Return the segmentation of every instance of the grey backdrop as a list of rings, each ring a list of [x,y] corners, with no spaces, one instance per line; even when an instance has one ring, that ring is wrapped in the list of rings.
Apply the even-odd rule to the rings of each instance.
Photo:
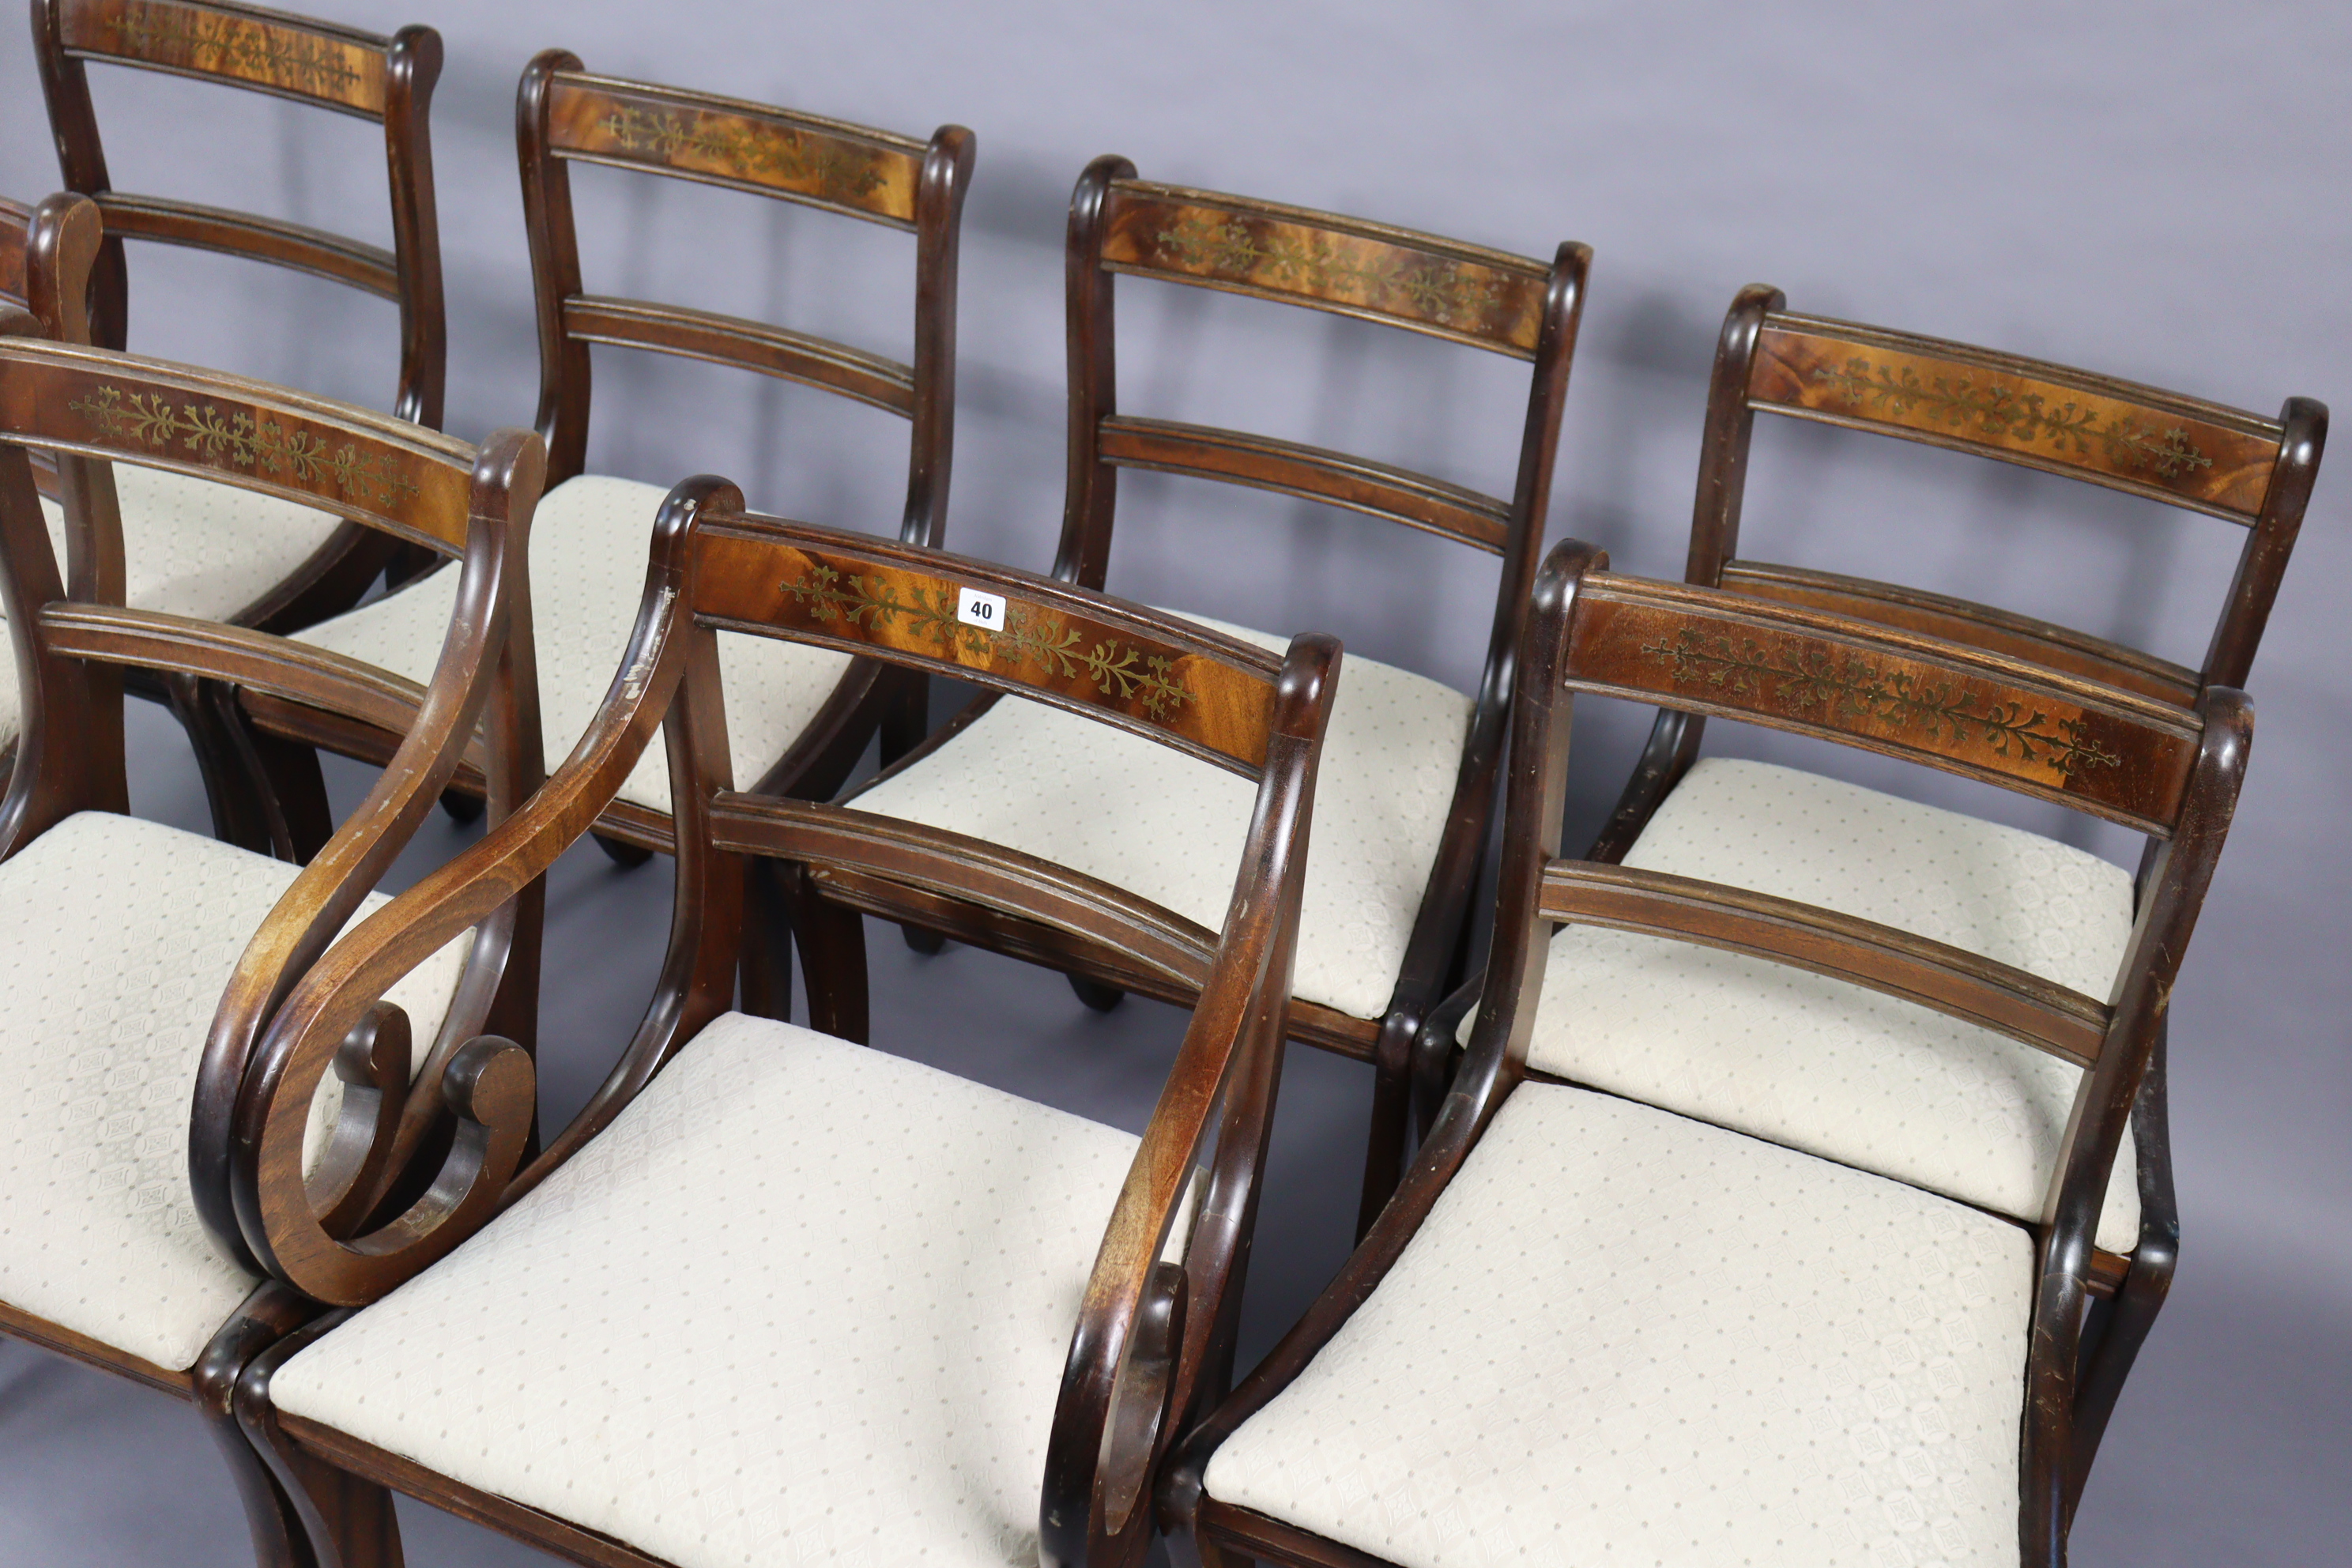
[[[431,21],[449,50],[434,120],[451,323],[449,427],[469,437],[532,418],[536,354],[510,135],[513,81],[533,50],[560,43],[600,70],[702,87],[919,133],[951,119],[980,134],[964,249],[960,427],[950,542],[1033,568],[1048,563],[1058,521],[1062,453],[1061,219],[1070,181],[1089,156],[1118,150],[1151,176],[1338,209],[1541,256],[1571,237],[1598,250],[1549,531],[1601,542],[1627,570],[1678,571],[1715,326],[1739,284],[1775,281],[1795,305],[2048,356],[2268,412],[2291,392],[2348,405],[2352,21],[2335,5],[1885,5],[1236,4],[767,5],[312,3],[365,26]],[[2352,1522],[2344,1427],[2352,1384],[2352,1219],[2340,772],[2347,757],[2345,482],[2326,473],[2253,680],[2261,729],[2239,824],[2175,1005],[2174,1116],[2187,1260],[2084,1503],[2077,1562],[2299,1564],[2335,1558]],[[1923,583],[2197,659],[2237,541],[2232,528],[2024,473],[1815,428],[1760,430],[1746,552]],[[1253,302],[1123,285],[1125,407],[1261,426],[1507,489],[1524,378],[1515,363]],[[1492,597],[1490,563],[1352,515],[1145,477],[1129,480],[1112,587],[1275,628],[1328,627],[1359,651],[1466,683]],[[0,1563],[237,1562],[238,1524],[191,1421],[163,1400],[17,1348],[0,1356]],[[588,170],[578,180],[590,287],[767,316],[905,354],[911,246],[898,234],[749,199]],[[696,367],[604,355],[591,465],[661,484],[702,468],[737,477],[759,507],[869,528],[893,521],[904,427],[882,416]],[[1138,1121],[1182,1021],[1164,1007],[1084,1015],[1054,978],[966,952],[923,963],[877,941],[877,1040],[1115,1121]],[[117,185],[245,205],[381,239],[387,234],[373,132],[360,122],[143,74],[94,72]],[[132,346],[383,405],[394,380],[392,311],[306,280],[148,248],[133,261]],[[589,854],[558,875],[548,1042],[550,1111],[568,1111],[634,1021],[661,942],[667,870],[616,874]],[[1363,1087],[1353,1068],[1321,1058],[1294,1063],[1251,1333],[1262,1344],[1338,1261]],[[0,187],[35,197],[56,184],[25,36],[0,26]],[[1818,766],[2051,831],[2127,862],[2126,838],[1955,784],[1806,753]],[[1643,715],[1587,711],[1578,735],[1576,826],[1598,816],[1639,742]],[[146,711],[133,717],[142,812],[198,826],[202,811],[176,735]],[[405,1513],[418,1560],[520,1563],[532,1554],[420,1508]],[[1794,748],[1722,732],[1724,749],[1793,756]],[[462,837],[436,826],[409,872]]]

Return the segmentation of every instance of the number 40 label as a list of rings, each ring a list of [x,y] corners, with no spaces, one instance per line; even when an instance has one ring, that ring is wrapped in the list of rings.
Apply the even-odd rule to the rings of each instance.
[[[1004,626],[1005,600],[1000,595],[989,594],[969,586],[960,588],[958,617],[961,622],[981,626],[992,631],[1002,631]]]

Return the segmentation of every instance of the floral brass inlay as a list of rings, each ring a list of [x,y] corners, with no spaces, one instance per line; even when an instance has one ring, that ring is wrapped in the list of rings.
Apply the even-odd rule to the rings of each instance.
[[[1841,367],[1814,366],[1811,376],[1853,400],[1897,417],[1916,412],[1956,428],[1970,426],[1989,438],[2046,442],[2063,447],[2071,440],[2075,455],[2089,455],[2095,444],[2113,466],[2147,468],[2166,479],[2213,464],[2179,426],[2158,430],[2129,416],[2104,426],[2097,412],[2070,402],[2051,405],[2040,393],[2022,392],[1997,382],[1939,377],[1924,382],[1915,368],[1875,365],[1858,355]]]
[[[668,114],[620,107],[607,115],[600,126],[620,147],[664,158],[686,155],[731,166],[743,178],[808,184],[822,190],[866,197],[885,184],[885,176],[871,162],[830,142],[811,146],[811,139],[797,132],[757,131],[742,124],[699,115]]]
[[[1170,709],[1199,699],[1174,673],[1174,661],[1163,655],[1141,653],[1111,638],[1081,649],[1079,632],[1054,617],[1015,602],[1008,606],[1005,627],[1000,631],[960,621],[954,589],[943,586],[935,594],[919,585],[910,587],[911,600],[901,598],[898,585],[879,577],[845,576],[833,567],[817,565],[783,587],[821,622],[838,618],[875,629],[903,622],[908,632],[929,636],[950,650],[960,643],[966,651],[990,658],[1039,664],[1067,678],[1089,675],[1099,692],[1123,700],[1139,700],[1150,717],[1164,721]]]
[[[226,462],[272,474],[288,473],[305,484],[325,476],[347,497],[362,498],[386,508],[419,490],[390,453],[362,456],[352,443],[335,450],[311,431],[288,428],[245,411],[226,416],[211,404],[173,405],[162,394],[125,394],[118,387],[101,384],[91,396],[72,401],[68,408],[86,415],[110,437],[163,449],[177,437],[186,448],[215,467]]]
[[[1756,697],[1771,681],[1773,697],[1805,714],[1819,710],[1850,718],[1867,716],[1899,725],[1923,725],[1931,742],[1941,735],[1956,742],[1980,728],[1983,742],[1999,756],[2043,764],[2070,778],[2089,766],[2118,766],[2121,759],[2085,735],[2081,719],[2053,721],[2016,702],[1979,701],[1969,693],[1966,680],[1932,681],[1902,671],[1890,675],[1851,655],[1839,661],[1816,649],[1798,658],[1785,651],[1769,656],[1754,639],[1701,635],[1685,626],[1673,643],[1645,644],[1641,652],[1672,667],[1677,684],[1697,680],[1740,697]]]
[[[121,24],[123,42],[131,52],[148,58],[163,50],[184,50],[191,65],[209,52],[212,68],[226,69],[247,78],[300,86],[337,99],[349,97],[362,79],[340,48],[276,34],[262,26],[215,15],[138,5],[129,8]]]
[[[1458,268],[1434,260],[1424,269],[1406,270],[1387,260],[1367,264],[1332,252],[1309,238],[1278,229],[1257,237],[1237,221],[1189,212],[1174,225],[1158,231],[1157,242],[1189,267],[1218,272],[1244,274],[1264,268],[1307,292],[1324,295],[1338,286],[1350,287],[1368,298],[1386,289],[1403,295],[1424,317],[1474,321],[1500,302],[1500,284],[1495,279],[1474,279]]]

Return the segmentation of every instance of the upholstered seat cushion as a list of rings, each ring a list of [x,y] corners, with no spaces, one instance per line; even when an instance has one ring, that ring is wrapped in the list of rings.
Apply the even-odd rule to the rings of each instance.
[[[330,513],[188,475],[116,463],[113,471],[124,542],[125,601],[130,606],[226,620],[257,602],[320,549],[340,522]],[[0,641],[0,746],[13,740],[21,725],[13,650]],[[64,513],[58,503],[44,497],[42,503],[61,578],[65,575]]]
[[[680,1567],[813,1562],[1034,1566],[1045,1443],[1082,1292],[1137,1139],[919,1065],[776,1022],[730,1014],[711,1025],[597,1139],[535,1191],[449,1257],[289,1361],[272,1383],[277,1405],[466,1483],[596,1530]]]
[[[652,485],[586,474],[566,481],[543,497],[534,516],[530,548],[530,600],[546,750],[551,767],[559,763],[594,717],[617,671],[642,600],[653,527],[666,491]],[[793,643],[723,631],[718,640],[736,784],[749,789],[814,717],[849,663],[846,656]],[[431,680],[455,606],[459,574],[453,563],[403,589],[299,634],[306,640],[424,684]],[[620,798],[667,813],[672,800],[666,752],[659,743],[650,746],[618,793]]]
[[[188,1130],[197,1065],[224,989],[250,937],[298,874],[298,868],[168,826],[110,814],[80,813],[54,826],[0,867],[0,1301],[169,1369],[185,1369],[257,1280],[216,1252],[202,1230],[189,1193]],[[454,942],[391,990],[422,1044],[430,1044],[451,1001],[465,952]]]
[[[856,796],[856,808],[955,831],[1031,854],[1135,892],[1213,931],[1222,929],[1255,795],[1248,780],[1144,739],[1033,701],[1006,699],[923,760]],[[1351,654],[1345,659],[1319,769],[1293,994],[1359,1018],[1378,1019],[1387,1007],[1444,827],[1471,714],[1468,700],[1444,684]],[[1280,654],[1288,639],[1192,615],[1194,622]]]
[[[2022,1218],[2038,1219],[2081,1073],[2068,1062],[1935,1011],[1784,965],[1646,935],[1570,925],[1554,937],[1528,1060],[1541,1070],[1822,1155]],[[2116,865],[2040,836],[1778,765],[1707,757],[1697,762],[1656,813],[1624,863],[1802,900],[1982,954],[2105,1001],[2124,955],[2135,913],[2132,878]],[[2126,1139],[2103,1213],[2098,1245],[2123,1253],[2136,1247],[2139,1215],[2136,1160]]]
[[[1530,1083],[1514,1092],[1386,1279],[1292,1385],[1242,1426],[1211,1459],[1207,1492],[1411,1568],[1488,1568],[1495,1563],[1831,1568],[2018,1563],[2018,1447],[2034,1261],[2023,1227],[1908,1186],[1653,1109],[1580,1089]]]

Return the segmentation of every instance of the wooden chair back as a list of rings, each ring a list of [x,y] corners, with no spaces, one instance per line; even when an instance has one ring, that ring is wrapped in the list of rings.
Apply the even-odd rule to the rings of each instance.
[[[747,795],[732,789],[715,636],[726,630],[814,643],[1048,703],[1138,734],[1258,782],[1257,804],[1223,932],[1215,940],[1194,1017],[1117,1205],[1081,1307],[1050,1440],[1041,1512],[1049,1559],[1097,1560],[1106,1541],[1139,1551],[1153,1517],[1147,1483],[1181,1416],[1229,1365],[1240,1278],[1278,1074],[1316,770],[1336,684],[1339,647],[1325,637],[1295,638],[1286,658],[1068,584],[940,552],[749,514],[734,486],[706,476],[675,488],[657,524],[639,618],[603,709],[563,766],[511,818],[356,929],[307,974],[277,1017],[247,1085],[237,1185],[257,1253],[279,1278],[322,1300],[362,1303],[429,1263],[577,1152],[734,997],[747,865],[754,858],[868,867],[1063,930],[1140,941],[1129,928],[1151,916],[1120,889],[984,843],[830,804]],[[593,823],[660,726],[676,784],[677,882],[670,952],[644,1025],[601,1090],[534,1163],[460,1121],[475,1163],[436,1185],[439,1207],[412,1215],[395,1246],[358,1246],[319,1225],[299,1163],[310,1092],[397,978],[536,879]],[[1164,1258],[1187,1189],[1202,1181],[1203,1214],[1180,1264]],[[520,1106],[531,1099],[526,1062],[493,1098]],[[463,1118],[492,1123],[467,1087],[448,1094]]]
[[[34,48],[66,188],[95,199],[104,217],[105,237],[91,289],[92,341],[117,351],[126,346],[128,303],[123,239],[135,238],[210,250],[304,271],[395,302],[400,311],[401,352],[394,416],[437,429],[442,420],[446,374],[446,317],[427,120],[443,58],[438,33],[414,25],[387,38],[335,24],[218,0],[35,0]],[[113,189],[85,72],[90,61],[157,71],[257,91],[379,122],[386,142],[394,248],[255,215]]]
[[[1067,242],[1067,303],[1071,368],[1068,497],[1056,576],[1099,588],[1107,572],[1119,468],[1187,474],[1301,497],[1417,528],[1505,558],[1504,621],[1523,603],[1548,506],[1559,426],[1591,249],[1564,243],[1549,268],[1537,260],[1380,224],[1228,195],[1142,182],[1128,159],[1105,156],[1087,166],[1074,193]],[[1515,489],[1508,500],[1366,458],[1232,430],[1124,416],[1117,410],[1113,275],[1124,273],[1341,314],[1532,363],[1533,375]]]
[[[551,484],[578,475],[584,466],[592,385],[590,344],[620,345],[725,364],[811,385],[908,418],[912,426],[908,487],[901,538],[937,546],[943,525],[952,449],[957,279],[961,216],[976,142],[961,126],[942,126],[928,142],[711,94],[589,75],[573,54],[550,49],[530,63],[520,89],[518,123],[541,350],[541,432],[549,444]],[[755,321],[584,291],[567,166],[576,161],[676,178],[799,204],[910,232],[917,237],[914,351],[911,364]]]
[[[427,815],[469,746],[501,816],[531,792],[542,776],[535,675],[524,603],[525,542],[543,470],[543,448],[531,432],[500,431],[479,449],[411,423],[221,374],[43,340],[32,316],[0,314],[0,601],[15,647],[23,709],[21,743],[0,813],[0,858],[77,811],[128,812],[121,706],[125,669],[210,679],[302,702],[405,736],[368,796],[305,868],[247,949],[218,1011],[198,1076],[191,1160],[198,1211],[217,1245],[256,1267],[228,1180],[232,1116],[252,1049],[295,980],[326,948]],[[260,630],[123,605],[112,465],[124,462],[180,472],[322,510],[425,551],[463,557],[456,617],[421,710],[370,667]],[[362,1050],[351,1076],[387,1117],[381,1153],[410,1152],[437,1118],[444,1068],[478,1036],[494,1029],[507,1043],[466,1058],[478,1067],[528,1047],[536,997],[537,892],[534,887],[485,910],[474,956],[415,1094],[410,1094],[404,1018],[394,1064],[387,1023],[375,1056]],[[47,449],[88,476],[85,512],[114,592],[61,581],[34,488],[28,448]],[[360,1218],[392,1164],[345,1165],[326,1206],[338,1224]],[[520,1148],[530,1113],[501,1100],[498,1136]]]
[[[1476,1030],[1421,1163],[1453,1169],[1525,1067],[1554,924],[1571,921],[1654,934],[1804,968],[2002,1033],[2084,1069],[2038,1227],[2041,1258],[2028,1379],[2023,1515],[2027,1541],[2062,1539],[2080,1460],[2073,1435],[2084,1310],[2102,1264],[2093,1244],[2114,1161],[2163,1032],[2170,995],[2234,811],[2252,738],[2252,706],[2239,689],[2208,684],[2189,708],[1948,637],[1719,588],[1610,575],[1601,552],[1570,540],[1557,548],[1540,575],[1521,658],[1495,935]],[[1571,700],[1578,691],[1631,699],[1682,714],[1727,717],[1887,754],[2067,805],[2147,834],[2137,917],[2124,960],[2106,996],[2088,996],[2025,971],[1908,932],[1748,889],[1560,855]]]
[[[2189,708],[2207,686],[2243,686],[2298,531],[2324,447],[2327,409],[2311,398],[2289,398],[2276,420],[2102,375],[1908,333],[1787,312],[1781,291],[1759,285],[1741,291],[1727,318],[1714,373],[1686,580],[1949,637]],[[2193,670],[2082,632],[1915,589],[1737,558],[1740,507],[1753,416],[1759,411],[1885,435],[2029,467],[2227,520],[2249,531],[2204,662]]]

